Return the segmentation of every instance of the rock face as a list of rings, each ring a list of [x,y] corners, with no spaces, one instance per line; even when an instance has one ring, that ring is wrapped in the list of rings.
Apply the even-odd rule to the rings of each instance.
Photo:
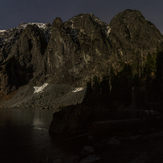
[[[75,59],[78,59],[78,56],[76,56],[75,51],[77,47],[71,37],[67,32],[65,28],[64,27],[62,20],[58,17],[53,21],[51,33],[51,37],[46,51],[46,61],[47,73],[51,75],[50,76],[49,80],[58,83],[64,83],[66,78],[66,82],[68,82],[72,81],[72,76],[69,75],[70,68],[71,69],[73,69],[75,65]]]
[[[109,36],[112,47],[114,49],[117,56],[117,61],[122,62],[120,61],[126,62],[132,64],[132,67],[136,70],[137,65],[143,66],[144,63],[146,59],[147,54],[149,53],[153,53],[157,51],[157,48],[162,48],[161,44],[159,43],[163,42],[163,37],[161,33],[159,31],[154,24],[144,18],[144,17],[139,11],[135,10],[124,10],[126,11],[120,13],[113,18],[110,23],[110,25],[111,31]]]
[[[158,48],[163,49],[163,37],[155,25],[145,19],[139,11],[133,10],[125,10],[114,17],[111,21],[109,25],[99,19],[92,14],[80,14],[63,23],[61,19],[58,17],[54,20],[52,26],[50,24],[32,23],[27,24],[23,23],[16,28],[0,32],[0,63],[1,61],[0,71],[1,85],[0,83],[1,93],[8,94],[24,84],[30,83],[31,86],[44,84],[42,83],[65,84],[76,86],[84,86],[89,79],[96,75],[102,76],[105,72],[109,71],[111,66],[117,71],[121,70],[125,63],[132,64],[133,72],[135,73],[140,71],[140,67],[143,67],[147,54],[156,52]]]
[[[1,66],[2,70],[0,74],[1,78],[1,90],[4,90],[4,93],[7,94],[16,89],[20,86],[24,85],[28,83],[30,79],[36,77],[39,72],[43,72],[44,64],[43,56],[45,49],[47,45],[46,39],[42,31],[35,25],[28,25],[25,30],[24,30],[20,36],[19,40],[13,45],[8,56],[6,60],[8,60]]]

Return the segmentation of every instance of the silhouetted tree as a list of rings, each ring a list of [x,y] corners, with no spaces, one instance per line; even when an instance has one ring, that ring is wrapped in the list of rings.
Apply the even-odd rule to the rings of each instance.
[[[111,94],[112,101],[115,103],[118,102],[125,105],[125,106],[129,106],[127,105],[131,104],[132,98],[132,85],[133,87],[132,71],[131,66],[126,64],[122,71],[121,71],[116,75],[112,77],[111,82],[112,87]]]
[[[144,70],[144,76],[148,76],[147,77],[151,75],[151,73],[155,71],[156,65],[156,61],[155,54],[151,55],[150,52],[147,56]]]
[[[102,104],[107,106],[109,104],[110,98],[110,91],[109,76],[107,75],[103,75],[103,76],[102,80],[100,84],[101,90],[101,100],[100,100]]]
[[[85,104],[89,105],[93,103],[92,99],[93,101],[93,97],[91,96],[93,96],[93,92],[91,80],[88,82],[87,83],[85,95],[83,100],[83,104]]]
[[[93,95],[92,96],[94,103],[99,104],[100,102],[101,90],[100,85],[100,81],[99,77],[95,76],[94,76],[93,80],[93,84],[92,89],[93,87]]]
[[[162,97],[163,96],[162,91],[163,93],[163,52],[162,51],[157,54],[156,65],[156,73],[155,71],[156,79],[156,89],[158,93],[158,95]]]

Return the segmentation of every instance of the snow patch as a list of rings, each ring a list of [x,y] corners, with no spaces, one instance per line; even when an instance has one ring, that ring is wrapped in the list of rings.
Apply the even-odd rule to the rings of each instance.
[[[43,32],[46,38],[47,42],[49,42],[51,33],[50,28],[51,27],[47,27],[47,23],[39,23],[35,22],[31,22],[29,23],[25,23],[21,25],[20,24],[21,28],[25,29],[27,26],[28,25],[34,25],[34,24],[38,26]]]
[[[5,32],[7,30],[0,30],[0,32]]]
[[[111,31],[111,30],[110,26],[107,26],[105,32],[107,37],[108,37]]]
[[[32,22],[25,24],[20,25],[24,28],[28,27],[26,26],[30,24],[31,25],[32,25],[36,24],[39,28],[46,29],[46,23],[39,23],[33,22],[31,23]]]
[[[77,92],[84,90],[84,88],[80,87],[79,88],[75,88],[72,92],[76,93]]]
[[[35,90],[33,94],[38,93],[42,93],[44,88],[47,87],[48,83],[44,83],[42,86],[38,87],[37,86],[33,87]]]

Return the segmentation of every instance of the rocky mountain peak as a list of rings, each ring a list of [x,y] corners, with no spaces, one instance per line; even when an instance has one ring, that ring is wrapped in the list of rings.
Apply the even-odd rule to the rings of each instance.
[[[80,14],[70,19],[66,22],[64,24],[65,27],[74,38],[77,38],[77,35],[84,34],[84,35],[86,34],[90,37],[92,36],[92,32],[93,33],[97,30],[101,30],[101,33],[102,31],[105,35],[109,35],[108,34],[110,31],[111,30],[107,23],[106,23],[102,21],[98,18],[96,17],[91,13],[83,13],[85,14]],[[78,39],[74,39],[75,41]]]
[[[141,13],[140,11],[127,9],[127,10],[124,11],[117,14],[111,21],[109,25],[113,30],[112,31],[121,41],[121,42],[125,43],[125,41],[128,45],[128,43],[133,41],[138,43],[140,46],[144,46],[145,41],[149,43],[150,44],[158,44],[163,41],[163,38],[159,30],[157,29],[155,25],[146,19],[144,17]],[[154,39],[154,37],[156,38],[157,36],[157,39]]]
[[[61,28],[63,25],[63,23],[60,17],[56,17],[52,24],[53,29],[54,27]]]
[[[115,17],[129,17],[127,18],[136,17],[143,17],[144,19],[144,17],[141,12],[137,10],[127,9],[122,12],[118,13]]]
[[[117,14],[111,21],[109,25],[90,13],[91,14],[84,13],[76,16],[63,23],[60,17],[56,17],[51,26],[49,23],[22,23],[16,28],[1,32],[0,39],[0,61],[5,64],[8,59],[8,56],[13,56],[22,68],[30,70],[26,72],[28,77],[25,82],[33,85],[37,85],[45,83],[62,84],[66,84],[79,87],[83,87],[90,78],[92,79],[95,75],[102,77],[102,75],[109,71],[111,66],[112,66],[116,73],[121,70],[126,63],[131,63],[134,74],[138,72],[138,67],[143,67],[147,54],[156,52],[157,48],[162,46],[163,41],[163,37],[155,25],[145,19],[143,15],[138,10],[126,10]],[[0,75],[5,80],[1,80],[1,90],[7,94],[8,94],[13,86],[12,80],[7,79],[10,74],[6,74],[1,70]],[[18,72],[16,76],[21,76],[22,72]]]
[[[154,24],[144,18],[140,11],[128,9],[124,11],[117,14],[111,21],[109,25],[111,29],[111,31],[109,35],[109,39],[112,46],[116,51],[118,62],[123,60],[123,62],[127,62],[131,64],[138,64],[143,65],[143,64],[148,53],[155,53],[159,47],[160,49],[161,47],[161,42],[163,42],[163,37],[159,30],[158,30]],[[140,58],[142,59],[137,59]]]

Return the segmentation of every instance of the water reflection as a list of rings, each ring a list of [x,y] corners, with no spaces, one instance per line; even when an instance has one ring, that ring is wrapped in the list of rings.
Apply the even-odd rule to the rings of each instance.
[[[47,157],[52,160],[57,159],[57,158],[62,156],[62,152],[58,150],[56,146],[55,145],[51,143],[51,140],[48,131],[49,126],[52,119],[53,114],[52,110],[42,110],[28,109],[30,110],[24,109],[0,109],[0,163],[17,162],[29,162],[46,162]]]

